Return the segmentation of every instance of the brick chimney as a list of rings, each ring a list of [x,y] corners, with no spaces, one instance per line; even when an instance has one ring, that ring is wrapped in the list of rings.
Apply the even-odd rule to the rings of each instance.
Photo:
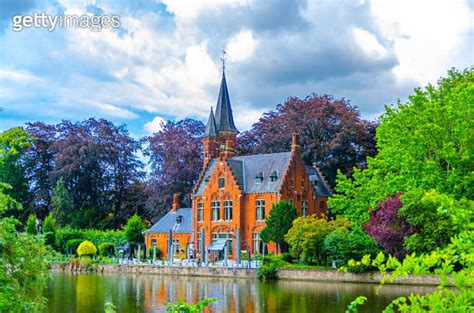
[[[173,196],[173,200],[172,211],[175,212],[176,212],[178,208],[179,209],[180,206],[179,195],[180,197],[179,193],[175,193]]]
[[[300,153],[301,151],[301,147],[299,141],[299,135],[296,133],[292,133],[292,137],[291,152],[294,153]]]

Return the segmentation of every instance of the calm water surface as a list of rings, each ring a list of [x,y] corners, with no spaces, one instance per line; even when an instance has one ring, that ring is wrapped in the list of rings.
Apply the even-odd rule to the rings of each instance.
[[[183,299],[193,303],[207,297],[218,297],[218,303],[212,304],[208,312],[293,312],[297,313],[312,312],[344,312],[348,304],[359,295],[365,295],[369,301],[361,307],[360,312],[380,312],[393,298],[403,295],[408,295],[412,292],[425,293],[435,291],[434,287],[385,286],[381,288],[378,297],[376,293],[377,285],[371,284],[336,283],[290,281],[260,282],[255,280],[247,279],[184,277],[136,274],[83,274],[53,273],[46,294],[48,301],[47,312],[103,312],[104,302],[111,301],[117,306],[118,312],[162,312],[164,303],[168,301]]]

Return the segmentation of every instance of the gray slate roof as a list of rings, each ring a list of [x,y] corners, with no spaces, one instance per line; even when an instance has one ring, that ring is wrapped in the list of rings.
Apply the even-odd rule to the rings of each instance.
[[[219,131],[229,131],[233,132],[238,133],[238,131],[234,123],[233,117],[229,95],[226,82],[225,73],[223,73],[217,104],[215,116],[217,129]]]
[[[229,159],[229,163],[236,178],[245,193],[260,193],[277,192],[284,174],[289,163],[291,155],[290,151],[282,153],[264,154],[243,156],[239,156]],[[277,178],[275,182],[270,182],[270,175],[274,170],[277,174]],[[256,176],[263,173],[263,181],[258,184]]]
[[[277,192],[290,160],[291,156],[291,152],[285,152],[281,153],[262,154],[232,157],[234,158],[227,159],[237,182],[244,192],[248,194],[255,193],[262,193]],[[311,166],[305,166],[306,171],[310,177],[316,192],[317,196],[331,196],[331,192],[320,172],[315,168]],[[213,158],[209,164],[198,187],[195,192],[195,196],[202,196],[210,176],[213,172],[218,160]],[[277,178],[275,182],[270,182],[270,177],[273,172],[276,172]],[[263,180],[260,184],[255,177],[263,173]]]
[[[171,228],[174,233],[192,233],[192,208],[179,208],[176,212],[170,211],[151,227],[146,233],[168,233]],[[177,218],[180,214],[183,218],[181,223],[179,224],[176,223]]]
[[[208,180],[214,169],[217,163],[217,159],[211,159],[205,172],[202,178],[196,191],[195,190],[195,195],[199,196],[202,195],[207,185]]]
[[[328,197],[332,195],[332,193],[329,188],[320,172],[315,168],[312,166],[305,166],[306,171],[308,174],[315,190],[317,196],[324,196]]]
[[[217,128],[213,111],[212,106],[209,118],[207,124],[205,132],[204,137],[217,137]]]

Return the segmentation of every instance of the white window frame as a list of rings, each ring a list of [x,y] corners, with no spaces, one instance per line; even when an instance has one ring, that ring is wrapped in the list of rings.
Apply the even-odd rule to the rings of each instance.
[[[224,220],[231,221],[233,218],[233,201],[231,200],[225,200],[224,203]]]
[[[203,222],[204,218],[204,203],[202,202],[198,202],[197,218],[198,222]]]
[[[302,216],[308,216],[308,201],[302,201]]]
[[[265,200],[259,199],[260,200],[256,200],[256,206],[255,204],[256,212],[256,221],[264,221],[265,219]]]
[[[211,203],[211,207],[212,221],[216,221],[220,220],[220,202],[218,201],[214,201]]]
[[[256,232],[254,232],[252,238],[253,244],[253,248],[254,254],[262,254],[261,247],[263,246],[260,233]]]

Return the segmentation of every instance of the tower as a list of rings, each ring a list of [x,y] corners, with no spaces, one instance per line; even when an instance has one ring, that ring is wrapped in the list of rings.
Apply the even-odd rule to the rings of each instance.
[[[223,72],[217,103],[215,116],[212,109],[212,107],[206,128],[206,131],[203,139],[204,147],[204,166],[206,166],[211,159],[218,157],[228,158],[234,156],[236,147],[236,137],[239,132],[235,126],[232,111],[229,94],[226,81],[225,72],[225,51],[222,59],[223,67]]]

